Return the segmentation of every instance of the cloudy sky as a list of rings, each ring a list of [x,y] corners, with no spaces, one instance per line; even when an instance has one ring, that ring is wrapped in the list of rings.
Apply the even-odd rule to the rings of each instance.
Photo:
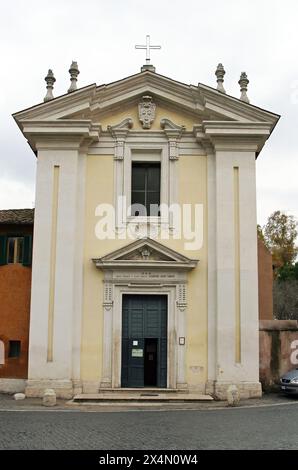
[[[152,51],[152,60],[159,73],[186,83],[216,85],[214,71],[218,62],[222,62],[226,68],[225,86],[228,93],[240,97],[238,81],[241,71],[246,71],[250,80],[249,93],[251,103],[283,115],[257,161],[258,222],[263,224],[273,211],[279,209],[298,217],[298,154],[296,140],[298,136],[298,0],[251,0],[243,3],[238,0],[153,0],[149,2],[137,0],[21,0],[1,1],[0,21],[0,209],[30,207],[34,206],[35,157],[13,120],[12,113],[41,102],[45,94],[44,78],[49,67],[53,69],[56,79],[54,96],[65,93],[69,85],[68,69],[72,60],[77,60],[80,69],[79,86],[107,83],[138,72],[144,61],[144,52],[133,49],[135,44],[144,43],[146,34],[150,34],[152,43],[162,45],[161,51]]]

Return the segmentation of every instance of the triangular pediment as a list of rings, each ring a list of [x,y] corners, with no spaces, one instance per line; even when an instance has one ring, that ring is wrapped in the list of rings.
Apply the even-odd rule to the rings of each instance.
[[[98,268],[110,268],[129,267],[133,268],[138,267],[172,267],[188,269],[194,268],[197,264],[199,260],[193,260],[170,248],[156,241],[149,238],[143,238],[135,241],[100,258],[92,259]]]
[[[200,122],[205,120],[255,122],[266,122],[275,124],[279,116],[220,92],[213,88],[201,84],[196,85],[188,85],[149,71],[146,71],[106,85],[95,86],[95,84],[79,89],[74,92],[67,94],[17,113],[13,115],[19,125],[24,120],[54,121],[59,120],[89,120],[93,123],[100,123],[101,117],[120,109],[131,104],[135,105],[143,95],[149,95],[163,104],[176,109],[183,113],[188,113],[193,116],[195,122]]]

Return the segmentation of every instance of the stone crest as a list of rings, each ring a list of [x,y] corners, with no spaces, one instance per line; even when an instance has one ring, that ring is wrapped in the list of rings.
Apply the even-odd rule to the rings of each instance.
[[[147,96],[143,96],[138,106],[139,114],[139,119],[142,124],[143,129],[150,129],[153,122],[155,118],[156,105],[152,102],[153,98],[151,96],[145,95]]]

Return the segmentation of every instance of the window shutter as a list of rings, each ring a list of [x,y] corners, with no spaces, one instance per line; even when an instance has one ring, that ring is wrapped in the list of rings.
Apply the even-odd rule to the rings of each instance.
[[[23,262],[23,266],[31,266],[32,262],[32,237],[31,235],[27,235],[25,236],[24,237],[24,245]]]
[[[7,236],[3,235],[0,235],[0,265],[4,265],[7,264]]]

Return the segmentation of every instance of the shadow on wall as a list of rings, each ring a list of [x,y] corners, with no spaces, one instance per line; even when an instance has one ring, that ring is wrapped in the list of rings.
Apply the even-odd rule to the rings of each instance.
[[[260,324],[259,338],[260,344],[260,381],[262,385],[263,391],[275,391],[279,390],[278,386],[280,377],[288,371],[298,366],[298,320],[262,320]]]

